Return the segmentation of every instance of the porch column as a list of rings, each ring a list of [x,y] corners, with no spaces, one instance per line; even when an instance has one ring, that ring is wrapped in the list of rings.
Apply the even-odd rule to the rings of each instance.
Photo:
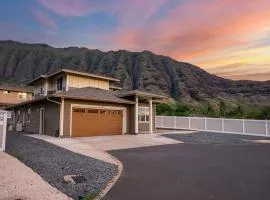
[[[64,98],[61,98],[60,111],[60,120],[59,124],[60,122],[59,127],[59,137],[63,137],[63,133],[64,123]]]
[[[148,100],[149,104],[149,132],[150,134],[153,133],[153,109],[152,102],[152,98],[151,98]]]
[[[139,130],[138,132],[138,113],[139,107],[138,98],[139,97],[135,96],[135,134],[138,134]]]

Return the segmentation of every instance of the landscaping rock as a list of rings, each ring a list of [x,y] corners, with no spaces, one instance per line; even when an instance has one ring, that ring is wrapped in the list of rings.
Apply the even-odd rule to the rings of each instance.
[[[7,133],[7,139],[6,152],[16,157],[25,164],[31,168],[37,173],[46,181],[51,185],[74,199],[78,199],[79,196],[84,197],[97,192],[104,188],[107,184],[117,173],[117,166],[110,163],[104,162],[96,159],[72,152],[47,142],[23,135],[24,134],[12,133]],[[68,183],[64,180],[66,175],[66,181],[70,181],[71,184],[66,184]],[[75,178],[71,176],[75,174]]]

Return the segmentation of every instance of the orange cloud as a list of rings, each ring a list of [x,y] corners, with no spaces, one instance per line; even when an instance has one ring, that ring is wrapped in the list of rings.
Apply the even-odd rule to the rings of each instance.
[[[209,55],[214,52],[233,46],[242,46],[250,43],[251,41],[244,40],[243,35],[244,35],[266,26],[270,26],[270,13],[269,11],[270,1],[262,0],[255,1],[231,0],[215,0],[217,1],[209,0],[205,1],[191,0],[179,5],[172,10],[163,20],[154,22],[152,25],[147,24],[141,28],[119,27],[118,31],[108,37],[108,42],[114,44],[118,47],[134,50],[142,50],[146,49],[172,56],[178,59],[190,60],[195,57]]]

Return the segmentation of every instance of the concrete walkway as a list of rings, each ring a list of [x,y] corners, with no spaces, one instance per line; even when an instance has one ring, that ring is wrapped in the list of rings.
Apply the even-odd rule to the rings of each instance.
[[[80,138],[76,138],[77,141],[80,141],[93,147],[99,149],[106,151],[125,149],[139,148],[143,147],[158,146],[162,145],[175,144],[181,143],[183,142],[179,141],[169,138],[161,136],[163,135],[155,134],[141,134],[137,135],[128,135],[106,136],[90,137]]]
[[[109,154],[103,151],[102,149],[96,148],[93,146],[86,143],[81,140],[70,138],[59,138],[43,135],[27,135],[38,139],[43,140],[47,142],[51,143],[58,146],[83,155],[91,157],[97,159],[114,164],[117,164],[116,160]]]
[[[38,199],[47,200],[71,200],[71,198],[60,192],[56,189],[51,186],[46,182],[37,174],[31,169],[25,165],[15,158],[3,152],[0,152],[0,200],[13,200],[17,199],[28,200],[34,200]]]
[[[105,151],[115,150],[136,148],[145,147],[182,143],[183,142],[168,138],[158,134],[140,134],[138,135],[127,135],[105,136],[86,137],[76,138],[57,138],[49,136],[43,135],[29,135],[29,136],[49,142],[72,151],[78,153],[111,163],[116,164],[114,159],[107,153]]]

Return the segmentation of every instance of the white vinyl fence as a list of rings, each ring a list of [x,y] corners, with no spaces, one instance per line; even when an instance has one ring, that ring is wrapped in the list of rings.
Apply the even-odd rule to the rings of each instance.
[[[242,134],[251,135],[266,136],[270,136],[270,121],[266,120],[259,120],[237,119],[214,118],[192,117],[188,117],[166,116],[156,116],[156,128],[173,129],[180,129],[193,130],[213,132],[220,132],[227,133]]]
[[[7,111],[1,110],[0,111],[0,151],[5,151],[6,138],[6,134],[7,118]]]

